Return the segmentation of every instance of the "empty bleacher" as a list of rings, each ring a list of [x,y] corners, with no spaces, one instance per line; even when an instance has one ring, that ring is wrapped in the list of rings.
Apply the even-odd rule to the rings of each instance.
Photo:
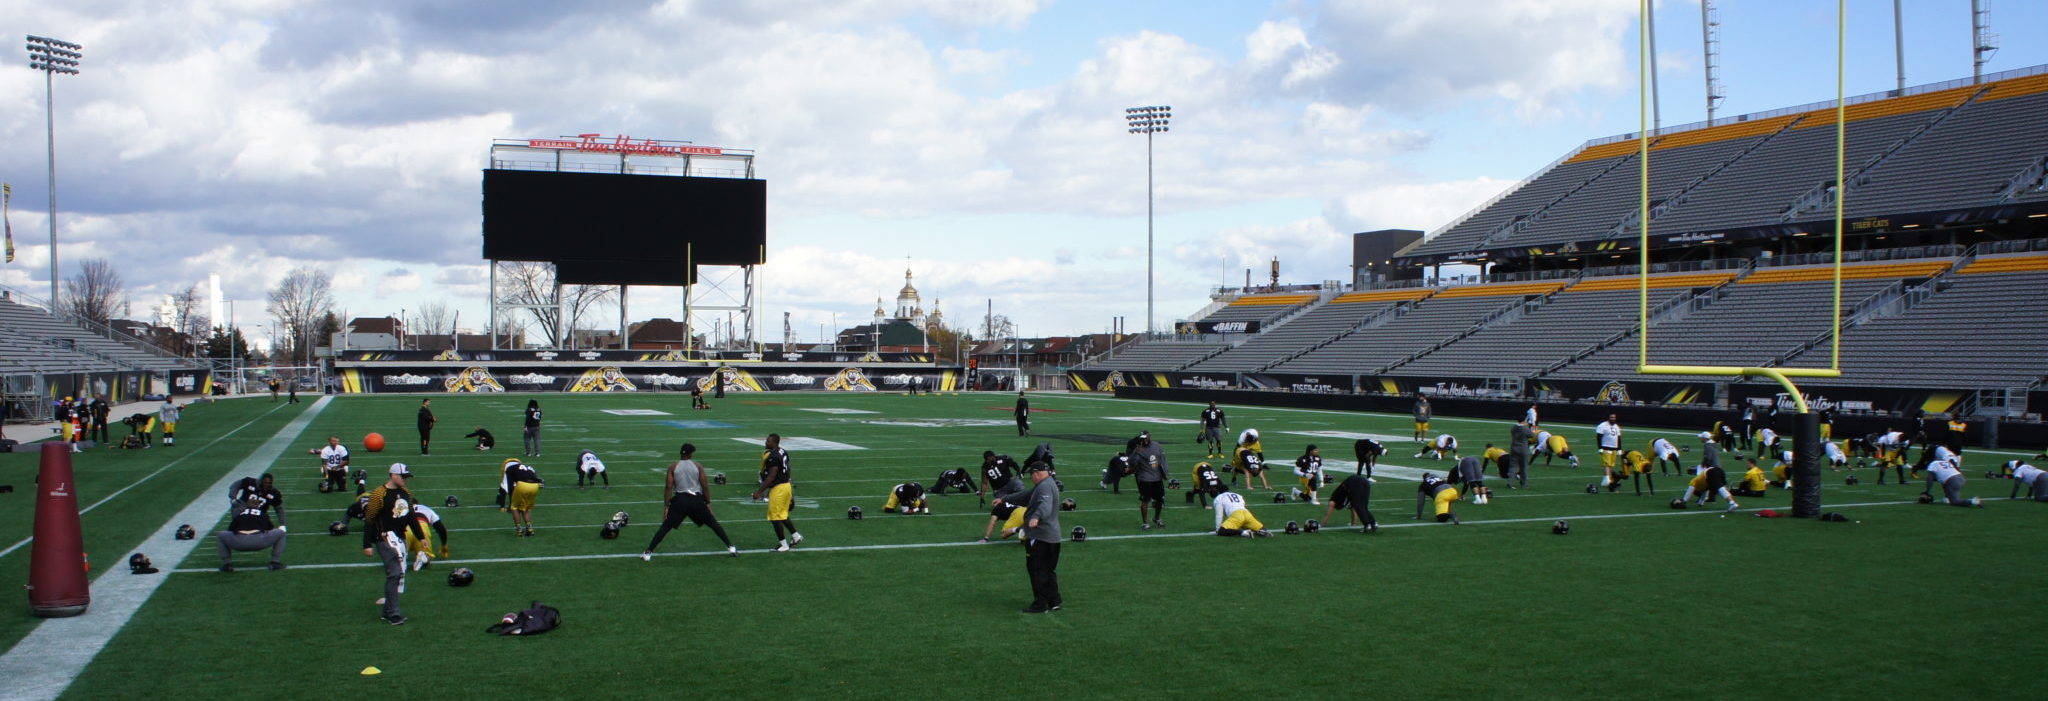
[[[1198,371],[1248,371],[1259,370],[1289,355],[1351,330],[1367,320],[1398,305],[1421,299],[1435,292],[1432,288],[1406,289],[1354,292],[1341,295],[1278,326],[1268,329],[1231,349],[1187,368]]]
[[[1842,378],[1807,380],[1818,386],[1924,383],[1933,386],[1964,388],[2027,387],[2048,377],[2048,307],[2033,301],[2048,285],[2048,255],[2028,254],[1980,258],[1943,280],[1947,286],[1897,315],[1870,319],[1846,329],[1842,336]],[[1825,343],[1796,356],[1789,365],[1826,367],[1830,347]]]
[[[1852,185],[1846,207],[1850,218],[1990,205],[2014,175],[2048,153],[2048,92],[2021,92],[2028,84],[1993,86],[1980,100],[1962,108],[1956,115],[1866,174],[1867,182]]]
[[[1640,165],[1615,169],[1576,193],[1516,234],[1496,241],[1501,246],[1541,245],[1599,238],[1606,234],[1639,208]],[[1680,189],[1726,163],[1769,136],[1749,136],[1671,148],[1654,148],[1651,154],[1650,192],[1658,201],[1676,194]]]
[[[1551,294],[1565,285],[1562,281],[1460,286],[1446,288],[1418,302],[1404,314],[1373,327],[1347,333],[1325,345],[1274,366],[1272,370],[1284,372],[1357,374],[1374,373],[1385,367],[1461,334],[1491,315],[1523,302],[1530,297]]]
[[[11,372],[38,374],[127,370],[165,370],[189,367],[189,361],[146,350],[102,335],[65,320],[54,317],[40,309],[8,299],[0,299],[0,343],[0,358],[22,368]]]
[[[1076,369],[1134,370],[1161,371],[1177,369],[1227,346],[1222,342],[1195,342],[1175,340],[1142,341],[1125,346],[1108,355],[1093,359],[1078,365]]]
[[[1491,206],[1484,208],[1438,235],[1422,242],[1406,254],[1421,255],[1461,251],[1482,241],[1497,228],[1532,214],[1611,169],[1624,168],[1634,161],[1629,155],[1585,161],[1582,155],[1539,174]]]
[[[1710,303],[1688,313],[1651,322],[1648,360],[1653,364],[1762,366],[1771,363],[1832,327],[1832,266],[1819,265],[1761,268],[1720,290]],[[1843,265],[1842,302],[1845,314],[1868,297],[1904,280],[1925,279],[1946,270],[1952,259]],[[1572,362],[1548,376],[1565,379],[1613,379],[1634,374],[1639,348],[1631,341],[1608,346]]]
[[[1197,320],[1207,322],[1232,322],[1257,321],[1263,325],[1315,301],[1319,297],[1315,294],[1267,294],[1238,297],[1225,306]]]
[[[1389,371],[1396,376],[1474,377],[1528,377],[1549,367],[1560,359],[1634,327],[1638,309],[1637,276],[1587,278],[1567,288],[1513,320],[1493,325]],[[1726,283],[1738,274],[1732,271],[1651,275],[1649,305],[1654,308],[1678,296]]]

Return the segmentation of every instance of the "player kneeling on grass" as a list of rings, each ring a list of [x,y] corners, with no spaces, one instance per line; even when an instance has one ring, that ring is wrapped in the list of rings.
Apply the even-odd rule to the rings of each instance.
[[[901,513],[905,514],[920,513],[929,513],[925,488],[919,483],[915,481],[896,485],[892,488],[884,507],[885,513]]]
[[[1461,499],[1460,491],[1443,478],[1437,476],[1433,473],[1425,472],[1417,491],[1415,519],[1421,519],[1426,504],[1433,504],[1435,520],[1439,522],[1460,523],[1452,508],[1453,504]]]
[[[1714,464],[1704,464],[1695,467],[1696,474],[1689,483],[1683,495],[1671,504],[1673,508],[1683,509],[1698,496],[1698,505],[1704,506],[1706,500],[1716,495],[1726,500],[1726,510],[1733,511],[1737,509],[1738,505],[1727,485],[1725,470],[1720,467],[1717,459]]]
[[[651,561],[652,554],[668,533],[678,527],[687,519],[702,527],[709,527],[725,545],[728,553],[736,558],[738,551],[713,513],[708,486],[712,483],[701,464],[694,460],[695,445],[685,442],[679,448],[679,460],[666,471],[664,491],[665,503],[662,523],[641,555],[642,561]]]
[[[1317,492],[1324,483],[1323,463],[1318,447],[1310,443],[1306,448],[1304,454],[1295,461],[1294,471],[1301,485],[1300,489],[1306,496],[1306,500],[1311,504],[1318,504]]]
[[[1265,489],[1271,488],[1265,476],[1266,466],[1264,460],[1262,442],[1256,429],[1247,429],[1242,433],[1234,454],[1232,483],[1237,483],[1237,475],[1244,475],[1244,486],[1250,487],[1252,477],[1257,477]]]
[[[476,439],[475,449],[479,451],[488,451],[495,447],[495,438],[488,430],[481,426],[477,426],[473,432],[467,434],[463,437]]]
[[[585,449],[579,452],[575,469],[578,476],[577,487],[583,488],[587,479],[590,485],[595,485],[602,479],[605,489],[609,490],[609,482],[605,464],[593,451]]]
[[[1609,492],[1616,492],[1624,477],[1632,478],[1635,488],[1635,493],[1639,496],[1643,494],[1643,484],[1648,481],[1651,495],[1655,493],[1653,475],[1647,471],[1653,462],[1640,451],[1631,450],[1622,454],[1616,464],[1605,468],[1605,482]]]
[[[1187,490],[1186,501],[1190,504],[1200,503],[1204,509],[1211,508],[1209,501],[1213,495],[1219,492],[1223,485],[1220,475],[1209,462],[1198,462],[1192,468],[1191,488]]]
[[[1925,480],[1926,487],[1920,499],[1921,503],[1931,503],[1934,499],[1931,491],[1937,483],[1944,491],[1943,497],[1947,504],[1960,507],[1983,506],[1979,498],[1962,498],[1962,490],[1966,482],[1957,464],[1949,460],[1936,460],[1927,465]]]
[[[1376,519],[1369,509],[1373,479],[1360,475],[1353,475],[1340,482],[1332,491],[1323,521],[1327,525],[1337,509],[1349,509],[1351,516],[1350,524],[1364,526],[1361,532],[1368,533],[1374,532],[1378,529]]]
[[[1537,450],[1545,459],[1545,465],[1549,466],[1553,458],[1560,457],[1567,459],[1574,468],[1580,466],[1580,462],[1572,452],[1567,440],[1561,435],[1542,430],[1537,436]]]
[[[1754,459],[1746,459],[1748,467],[1742,478],[1731,492],[1734,496],[1747,497],[1761,497],[1766,495],[1766,491],[1772,484],[1767,476]]]
[[[1458,463],[1449,473],[1448,482],[1472,496],[1475,504],[1485,504],[1489,502],[1491,492],[1484,484],[1484,472],[1482,460],[1473,456],[1466,456],[1459,459]]]
[[[525,537],[534,535],[531,514],[544,481],[533,468],[516,459],[506,459],[501,468],[501,481],[498,498],[501,509],[511,512],[515,526],[515,536]]]
[[[1386,452],[1385,445],[1375,440],[1366,438],[1357,440],[1354,444],[1354,454],[1356,462],[1355,474],[1361,474],[1371,478],[1373,469]]]
[[[1272,535],[1247,507],[1243,497],[1224,486],[1214,497],[1216,536],[1268,537]]]
[[[1425,454],[1430,455],[1432,459],[1441,460],[1447,455],[1454,459],[1458,458],[1458,443],[1456,438],[1450,434],[1446,433],[1438,436],[1435,440],[1428,444],[1413,457],[1422,458]]]
[[[934,483],[933,494],[944,495],[951,491],[956,491],[960,493],[971,493],[976,492],[972,473],[964,468],[955,468],[943,471]]]
[[[409,552],[413,553],[412,571],[418,571],[428,566],[434,558],[449,558],[447,529],[436,511],[425,505],[416,505],[411,508],[411,520],[403,534]],[[438,541],[440,545],[437,552],[434,544]]]
[[[327,445],[308,451],[319,458],[321,475],[320,492],[340,492],[346,490],[346,477],[350,458],[349,452],[337,436],[328,436]]]
[[[2004,464],[2001,469],[2003,476],[2008,477],[2014,482],[2010,498],[2020,498],[2021,489],[2027,490],[2028,498],[2038,502],[2048,502],[2048,472],[2019,460],[2013,460]]]

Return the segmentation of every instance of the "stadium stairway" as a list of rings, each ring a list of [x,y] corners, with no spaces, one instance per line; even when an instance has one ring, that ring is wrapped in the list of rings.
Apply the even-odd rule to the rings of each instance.
[[[1399,376],[1440,377],[1509,377],[1530,378],[1582,350],[1635,328],[1636,314],[1617,314],[1617,310],[1635,310],[1638,296],[1637,276],[1585,278],[1551,296],[1538,298],[1523,305],[1524,313],[1500,319],[1458,340],[1389,369],[1388,374]],[[1727,270],[1651,275],[1650,305],[1661,309],[1675,297],[1690,296],[1734,280],[1742,271]]]
[[[1568,285],[1567,280],[1458,286],[1443,289],[1413,303],[1405,312],[1367,327],[1349,331],[1324,344],[1274,364],[1268,369],[1285,372],[1357,374],[1371,373],[1405,361],[1463,337],[1491,321],[1514,312],[1531,298],[1551,295]]]
[[[1387,309],[1425,297],[1436,292],[1432,287],[1345,293],[1305,307],[1246,340],[1188,365],[1184,370],[1212,372],[1237,372],[1261,370],[1309,347],[1315,347],[1355,329]]]
[[[2017,300],[2031,300],[2048,287],[2048,254],[2027,253],[1980,257],[1959,266],[1953,273],[1929,280],[1918,300],[1902,299],[1897,308],[1872,315],[1844,328],[1841,339],[1843,378],[1808,380],[1815,386],[1927,383],[1933,386],[1992,389],[2038,386],[2048,375],[2048,307],[2035,303],[2013,304]],[[1826,367],[1831,347],[1823,338],[1786,356],[1785,365]]]

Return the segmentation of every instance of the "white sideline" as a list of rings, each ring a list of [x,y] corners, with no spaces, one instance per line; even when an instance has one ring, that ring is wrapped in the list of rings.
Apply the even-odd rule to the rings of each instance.
[[[119,571],[124,562],[108,562],[91,588],[93,601],[87,612],[79,617],[44,619],[0,659],[0,679],[6,680],[5,696],[10,699],[54,699],[60,696],[167,578],[159,576],[132,576]],[[195,498],[173,518],[137,547],[137,551],[156,553],[156,561],[169,564],[183,561],[200,543],[211,541],[210,532],[188,542],[173,539],[178,524],[198,524],[209,528],[226,509],[226,490],[244,475],[266,470],[327,405],[333,396],[321,396],[311,406]]]
[[[1532,517],[1463,521],[1463,525],[1504,524],[1580,520],[1721,515],[1728,512],[1717,508],[1689,509],[1638,513]],[[451,566],[498,563],[551,562],[602,559],[624,559],[638,557],[638,553],[603,553],[551,556],[450,559],[435,562]],[[836,546],[800,547],[792,549],[791,553],[917,549],[984,545],[974,541],[946,541],[937,542]],[[1208,536],[1216,537],[1213,531],[1090,536],[1089,541]],[[295,565],[286,571],[320,569],[382,567],[380,562],[341,562]],[[1917,504],[1917,500],[1906,500],[1827,505],[1831,509]],[[1432,526],[1454,527],[1432,521],[1405,520],[1397,522],[1381,522],[1381,529]],[[682,557],[727,556],[724,550],[656,553],[655,557]],[[182,574],[213,572],[205,568],[183,568],[170,571]],[[771,549],[741,550],[745,554],[769,554]],[[1754,513],[1757,509],[1740,509],[1734,513]],[[1333,526],[1331,530],[1346,530],[1352,527]],[[1001,541],[992,541],[989,545],[999,545]]]
[[[276,411],[281,405],[252,419],[190,452],[185,452],[180,457],[89,505],[80,510],[81,515],[88,513],[132,489],[181,463],[186,459],[234,435],[246,427]],[[0,557],[5,557],[30,543],[33,538],[26,538],[4,549],[0,549]]]

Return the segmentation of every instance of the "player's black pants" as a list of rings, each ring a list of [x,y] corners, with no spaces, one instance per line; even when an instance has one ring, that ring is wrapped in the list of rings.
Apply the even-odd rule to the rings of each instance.
[[[431,431],[433,429],[426,427],[419,428],[420,440],[421,455],[425,455],[429,453],[429,447]]]
[[[1031,608],[1042,610],[1064,605],[1059,589],[1056,572],[1062,543],[1032,539],[1027,541],[1026,556],[1026,566],[1033,594]]]
[[[656,532],[646,549],[651,552],[656,548],[670,531],[680,526],[687,519],[702,527],[709,527],[722,542],[729,547],[732,543],[724,530],[710,510],[708,503],[702,495],[679,493],[673,495],[668,503],[666,518]]]
[[[1016,421],[1019,436],[1024,436],[1028,435],[1029,427],[1029,420],[1027,416],[1017,416]]]
[[[347,472],[345,468],[338,470],[323,470],[323,483],[333,492],[343,492],[346,488],[346,478]]]

